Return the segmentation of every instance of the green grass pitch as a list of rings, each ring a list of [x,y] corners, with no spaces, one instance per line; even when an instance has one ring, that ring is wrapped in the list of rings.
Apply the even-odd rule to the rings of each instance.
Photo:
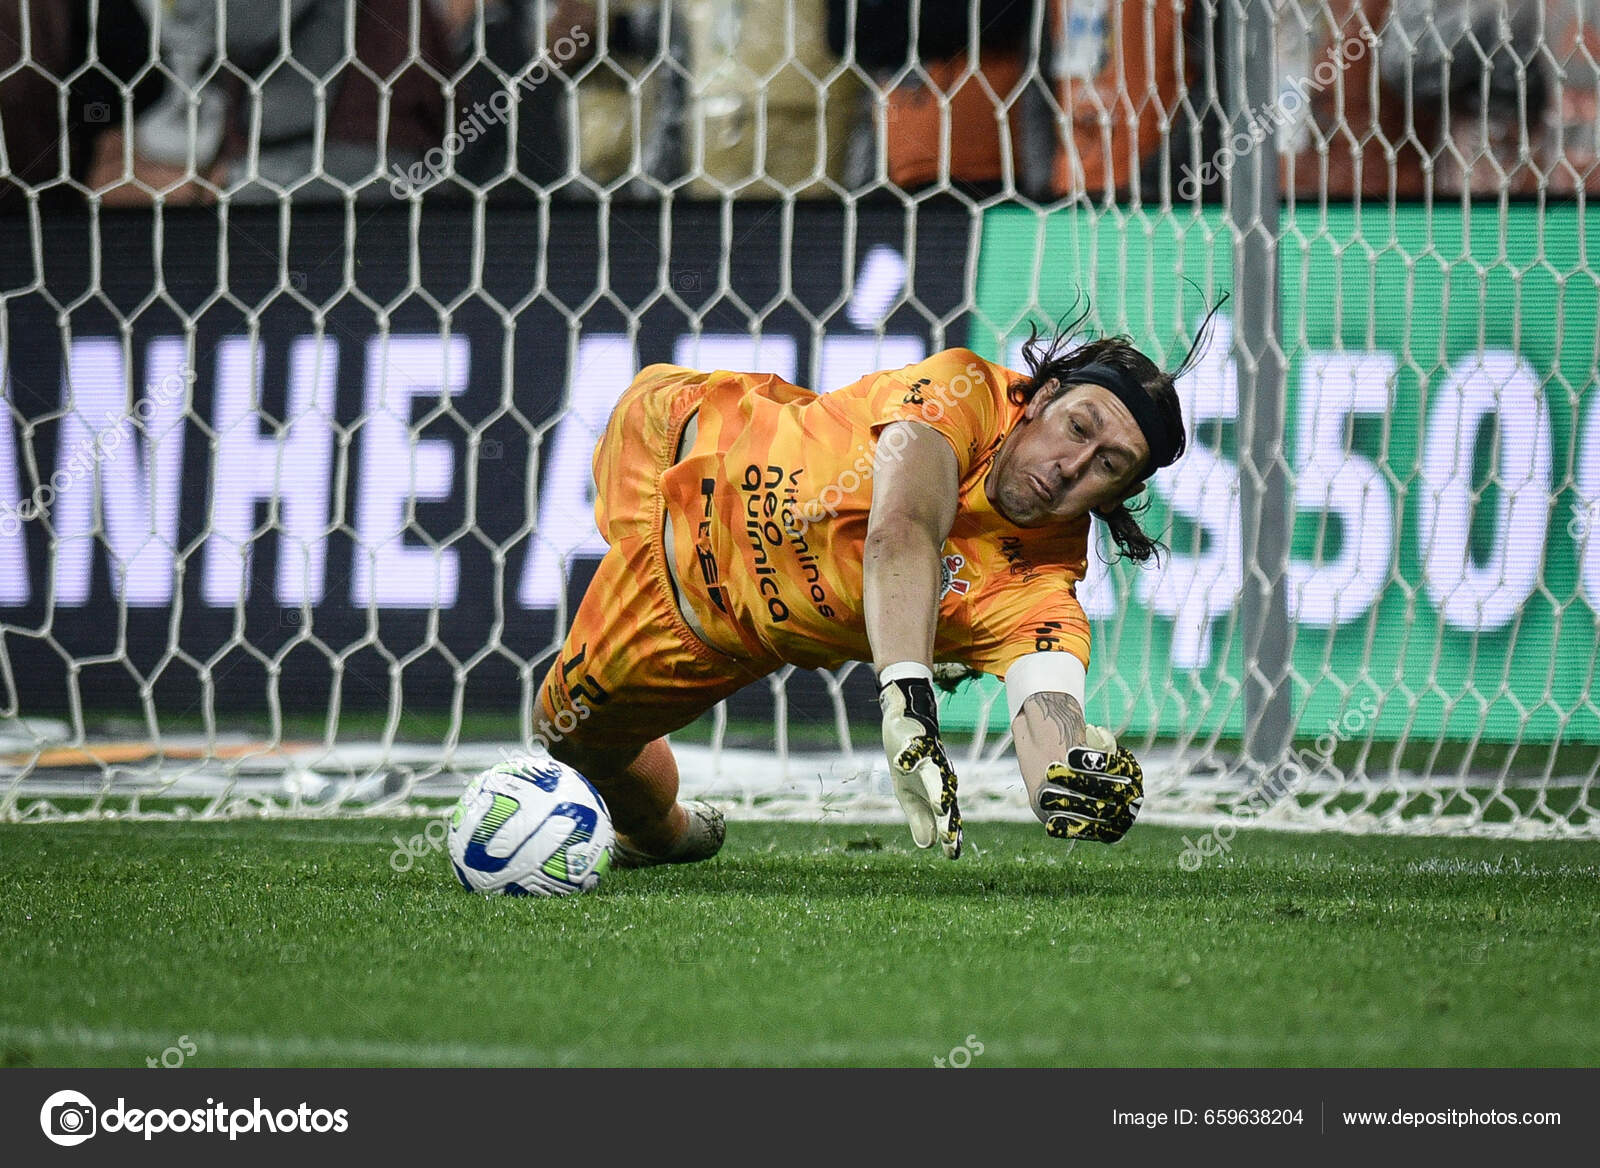
[[[12,1065],[142,1066],[162,1056],[194,1065],[930,1065],[966,1044],[973,1065],[1600,1065],[1600,845],[1239,833],[1229,854],[1192,873],[1178,868],[1185,832],[1142,825],[1117,847],[1064,847],[1029,825],[969,824],[970,854],[955,864],[913,849],[903,826],[732,824],[724,854],[703,866],[609,874],[598,893],[560,901],[475,897],[460,891],[439,851],[400,874],[389,863],[396,843],[426,826],[418,821],[102,823],[0,827],[0,1061]]]

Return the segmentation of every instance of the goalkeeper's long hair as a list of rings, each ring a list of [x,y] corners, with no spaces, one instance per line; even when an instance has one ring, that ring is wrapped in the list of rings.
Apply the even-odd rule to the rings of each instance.
[[[1017,405],[1026,405],[1041,388],[1054,378],[1064,386],[1072,386],[1074,372],[1094,363],[1112,367],[1136,381],[1148,394],[1177,440],[1174,452],[1164,466],[1174,464],[1186,448],[1185,430],[1175,381],[1191,369],[1210,341],[1215,316],[1229,298],[1225,292],[1204,318],[1183,361],[1171,372],[1164,371],[1138,348],[1129,336],[1119,335],[1077,341],[1092,310],[1086,300],[1082,311],[1058,322],[1053,336],[1042,336],[1036,325],[1030,325],[1030,335],[1021,350],[1030,375],[1009,385],[1008,398]],[[1139,518],[1149,506],[1148,496],[1135,498],[1092,512],[1106,526],[1121,555],[1139,563],[1158,560],[1166,545],[1144,531]],[[1146,467],[1146,475],[1162,467]]]

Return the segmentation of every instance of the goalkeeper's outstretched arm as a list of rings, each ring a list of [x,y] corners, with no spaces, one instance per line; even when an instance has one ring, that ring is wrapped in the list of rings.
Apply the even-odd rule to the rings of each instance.
[[[942,547],[955,519],[959,495],[958,463],[948,440],[926,424],[903,421],[884,428],[874,466],[873,496],[863,554],[865,623],[878,681],[884,744],[894,788],[918,847],[939,845],[949,858],[960,856],[962,833],[956,794],[957,778],[939,738],[931,661],[937,626]]]

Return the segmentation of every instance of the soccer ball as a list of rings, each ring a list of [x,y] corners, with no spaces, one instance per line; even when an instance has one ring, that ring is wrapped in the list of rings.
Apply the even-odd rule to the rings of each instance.
[[[451,815],[447,846],[456,876],[468,891],[513,895],[560,896],[594,889],[609,866],[616,833],[602,797],[579,772],[551,758],[500,764],[473,778]]]

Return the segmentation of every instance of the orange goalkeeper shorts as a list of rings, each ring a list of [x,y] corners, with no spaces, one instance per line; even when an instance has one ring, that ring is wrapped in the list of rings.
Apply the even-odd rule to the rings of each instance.
[[[683,429],[704,395],[704,373],[672,365],[651,365],[642,370],[621,397],[595,450],[596,523],[609,548],[589,585],[562,646],[540,687],[538,732],[561,757],[563,742],[582,755],[629,754],[664,734],[688,724],[728,696],[778,668],[783,662],[734,658],[704,643],[688,626],[679,609],[664,552],[665,501],[660,486],[662,475],[673,464]]]

